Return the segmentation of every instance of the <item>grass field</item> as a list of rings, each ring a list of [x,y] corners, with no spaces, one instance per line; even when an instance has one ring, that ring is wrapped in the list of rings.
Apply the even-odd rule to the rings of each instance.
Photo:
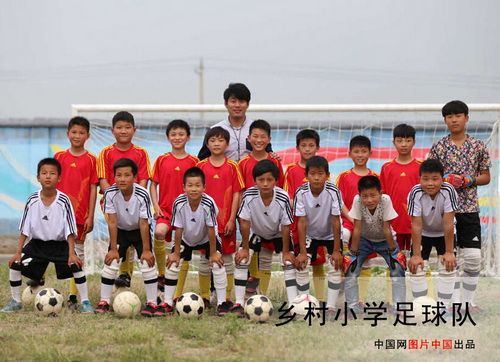
[[[140,317],[133,319],[119,319],[113,316],[84,315],[66,310],[58,317],[41,317],[30,306],[17,313],[0,313],[0,361],[39,360],[74,361],[108,360],[137,361],[159,360],[200,361],[211,360],[238,361],[243,360],[266,361],[286,361],[339,360],[343,361],[442,360],[471,361],[500,360],[500,305],[500,281],[489,278],[481,278],[477,299],[478,303],[490,311],[487,315],[473,316],[476,326],[467,322],[462,326],[394,326],[392,317],[373,328],[362,316],[356,321],[349,321],[347,326],[342,326],[342,321],[330,322],[323,326],[316,319],[310,327],[306,321],[296,321],[277,328],[276,323],[281,322],[275,313],[271,323],[258,325],[230,316],[222,318],[214,316],[214,308],[209,309],[199,320],[182,319],[178,316],[151,319]],[[428,340],[428,349],[386,349],[386,340],[399,340]],[[278,276],[273,276],[269,293],[275,304],[275,312],[284,299],[283,280]],[[5,305],[10,298],[8,283],[8,269],[6,264],[0,264],[0,304]],[[375,301],[384,300],[384,278],[373,277],[368,295]],[[98,303],[100,282],[99,275],[89,276],[91,302]],[[46,285],[67,293],[68,287],[67,281],[54,280],[54,270],[50,268]],[[463,340],[463,349],[445,349],[441,346],[434,348],[431,341]],[[140,276],[134,276],[132,289],[140,296],[144,296],[143,285]],[[191,274],[188,278],[186,290],[198,291],[196,276]],[[466,349],[467,340],[473,340],[475,349]],[[374,344],[379,338],[384,344],[379,350]]]

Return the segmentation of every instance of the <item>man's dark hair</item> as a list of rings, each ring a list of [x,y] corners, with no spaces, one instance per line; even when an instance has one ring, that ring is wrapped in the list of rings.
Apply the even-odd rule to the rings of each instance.
[[[240,100],[241,100],[245,101],[249,103],[251,98],[251,94],[249,90],[245,84],[239,83],[230,83],[227,89],[224,91],[223,96],[225,102],[227,103],[230,97],[234,97]]]

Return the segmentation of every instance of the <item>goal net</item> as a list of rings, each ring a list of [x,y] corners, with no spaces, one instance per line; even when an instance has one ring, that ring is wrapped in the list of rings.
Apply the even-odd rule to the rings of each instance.
[[[295,136],[300,129],[309,128],[317,130],[321,138],[319,155],[324,156],[330,163],[331,180],[335,180],[339,173],[352,167],[352,162],[348,157],[348,143],[353,136],[362,135],[369,137],[372,143],[372,155],[367,167],[378,173],[384,163],[396,157],[397,153],[392,143],[392,130],[397,124],[406,123],[416,128],[417,132],[413,156],[419,159],[425,159],[432,144],[448,133],[441,114],[442,105],[432,104],[386,105],[252,105],[247,112],[248,119],[264,119],[271,123],[272,149],[279,153],[284,167],[300,158],[295,148]],[[73,114],[87,117],[91,123],[91,137],[87,145],[90,151],[97,156],[101,149],[116,142],[110,130],[112,117],[116,112],[124,110],[131,112],[136,120],[137,131],[132,142],[147,149],[152,166],[158,156],[171,150],[165,134],[166,126],[173,119],[185,119],[191,127],[191,138],[187,145],[187,152],[196,156],[201,147],[205,133],[209,127],[227,117],[227,113],[223,105],[73,105]],[[500,104],[471,104],[467,133],[484,141],[489,149],[492,162],[490,185],[478,187],[482,227],[483,274],[491,276],[500,276],[500,245],[496,243],[497,227],[497,207],[499,188],[498,146],[500,137],[498,130]],[[86,243],[86,269],[91,273],[100,270],[108,245],[108,230],[101,211],[96,209],[96,218],[94,231]]]

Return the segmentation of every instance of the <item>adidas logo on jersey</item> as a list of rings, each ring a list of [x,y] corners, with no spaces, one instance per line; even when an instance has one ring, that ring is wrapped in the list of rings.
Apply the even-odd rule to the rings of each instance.
[[[471,240],[474,241],[479,241],[478,237],[476,236]]]
[[[268,211],[264,212],[264,215],[269,216],[267,212]]]
[[[219,177],[218,174],[214,175],[213,179],[214,178],[215,179],[219,179]]]
[[[402,177],[406,176],[405,172],[403,172],[399,175]]]
[[[197,221],[193,218],[192,217],[191,222],[195,222]]]
[[[180,167],[178,166],[173,169],[176,171],[180,171]]]
[[[73,167],[77,167],[76,164],[77,163],[73,163],[69,166]]]
[[[43,220],[47,220],[48,221],[49,220],[46,214],[42,219]]]
[[[318,208],[322,206],[320,204],[316,204],[315,208]]]

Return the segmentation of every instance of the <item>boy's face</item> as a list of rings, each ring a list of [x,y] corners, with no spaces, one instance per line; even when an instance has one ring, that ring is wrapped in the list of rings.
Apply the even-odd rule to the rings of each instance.
[[[311,188],[316,189],[323,188],[325,183],[328,179],[330,174],[323,168],[314,167],[310,167],[307,172],[306,176],[311,186]]]
[[[172,149],[178,150],[182,150],[184,149],[187,142],[189,141],[190,137],[187,133],[186,129],[182,128],[174,128],[169,131],[168,137],[168,141],[172,144]]]
[[[53,165],[42,165],[39,174],[37,175],[37,179],[40,184],[41,184],[42,188],[55,189],[57,183],[61,180],[57,167]]]
[[[415,139],[412,137],[395,137],[393,141],[394,146],[397,150],[398,154],[402,156],[411,155],[412,149],[414,147],[415,143]]]
[[[186,180],[185,184],[183,185],[183,189],[184,191],[187,195],[189,200],[192,201],[197,201],[201,199],[202,195],[205,190],[205,185],[204,185],[201,177],[187,177]]]
[[[459,113],[461,114],[455,114],[447,115],[444,119],[447,126],[450,132],[450,133],[455,134],[461,133],[464,131],[465,125],[468,121],[469,119],[470,118],[463,113]]]
[[[253,128],[248,138],[248,140],[252,147],[254,151],[265,151],[266,148],[271,141],[271,138],[265,130],[261,129]]]
[[[249,102],[245,101],[246,100],[241,100],[233,96],[230,96],[227,102],[225,102],[225,106],[229,114],[230,118],[238,118],[245,117],[246,113],[247,110],[249,106]]]
[[[433,197],[438,193],[443,183],[443,176],[438,172],[423,172],[420,176],[420,183],[425,193]]]
[[[73,125],[67,132],[67,136],[70,142],[73,147],[84,147],[85,142],[89,139],[90,135],[90,134],[85,127],[78,125]]]
[[[366,189],[362,191],[359,193],[361,200],[362,204],[368,208],[371,211],[375,210],[381,199],[382,193],[374,187],[375,188]]]
[[[220,136],[213,136],[215,137],[210,137],[207,142],[207,146],[211,153],[211,154],[216,156],[223,155],[228,145],[228,144],[224,137]]]
[[[368,147],[364,146],[354,146],[349,152],[349,156],[353,161],[356,166],[365,166],[367,163],[371,155],[371,151]]]
[[[255,178],[255,182],[261,194],[266,195],[272,193],[277,181],[274,176],[271,172],[267,172]]]
[[[300,154],[301,158],[305,161],[306,161],[313,156],[315,156],[319,149],[319,148],[316,143],[315,139],[303,139],[298,143],[300,144],[296,147]]]
[[[132,167],[128,166],[126,167],[120,167],[116,169],[115,174],[115,182],[117,186],[122,192],[127,191],[129,191],[133,189],[133,185],[136,181],[138,176],[133,174]]]
[[[124,121],[117,121],[115,125],[111,130],[118,144],[119,143],[126,144],[131,142],[136,129],[130,122]]]

